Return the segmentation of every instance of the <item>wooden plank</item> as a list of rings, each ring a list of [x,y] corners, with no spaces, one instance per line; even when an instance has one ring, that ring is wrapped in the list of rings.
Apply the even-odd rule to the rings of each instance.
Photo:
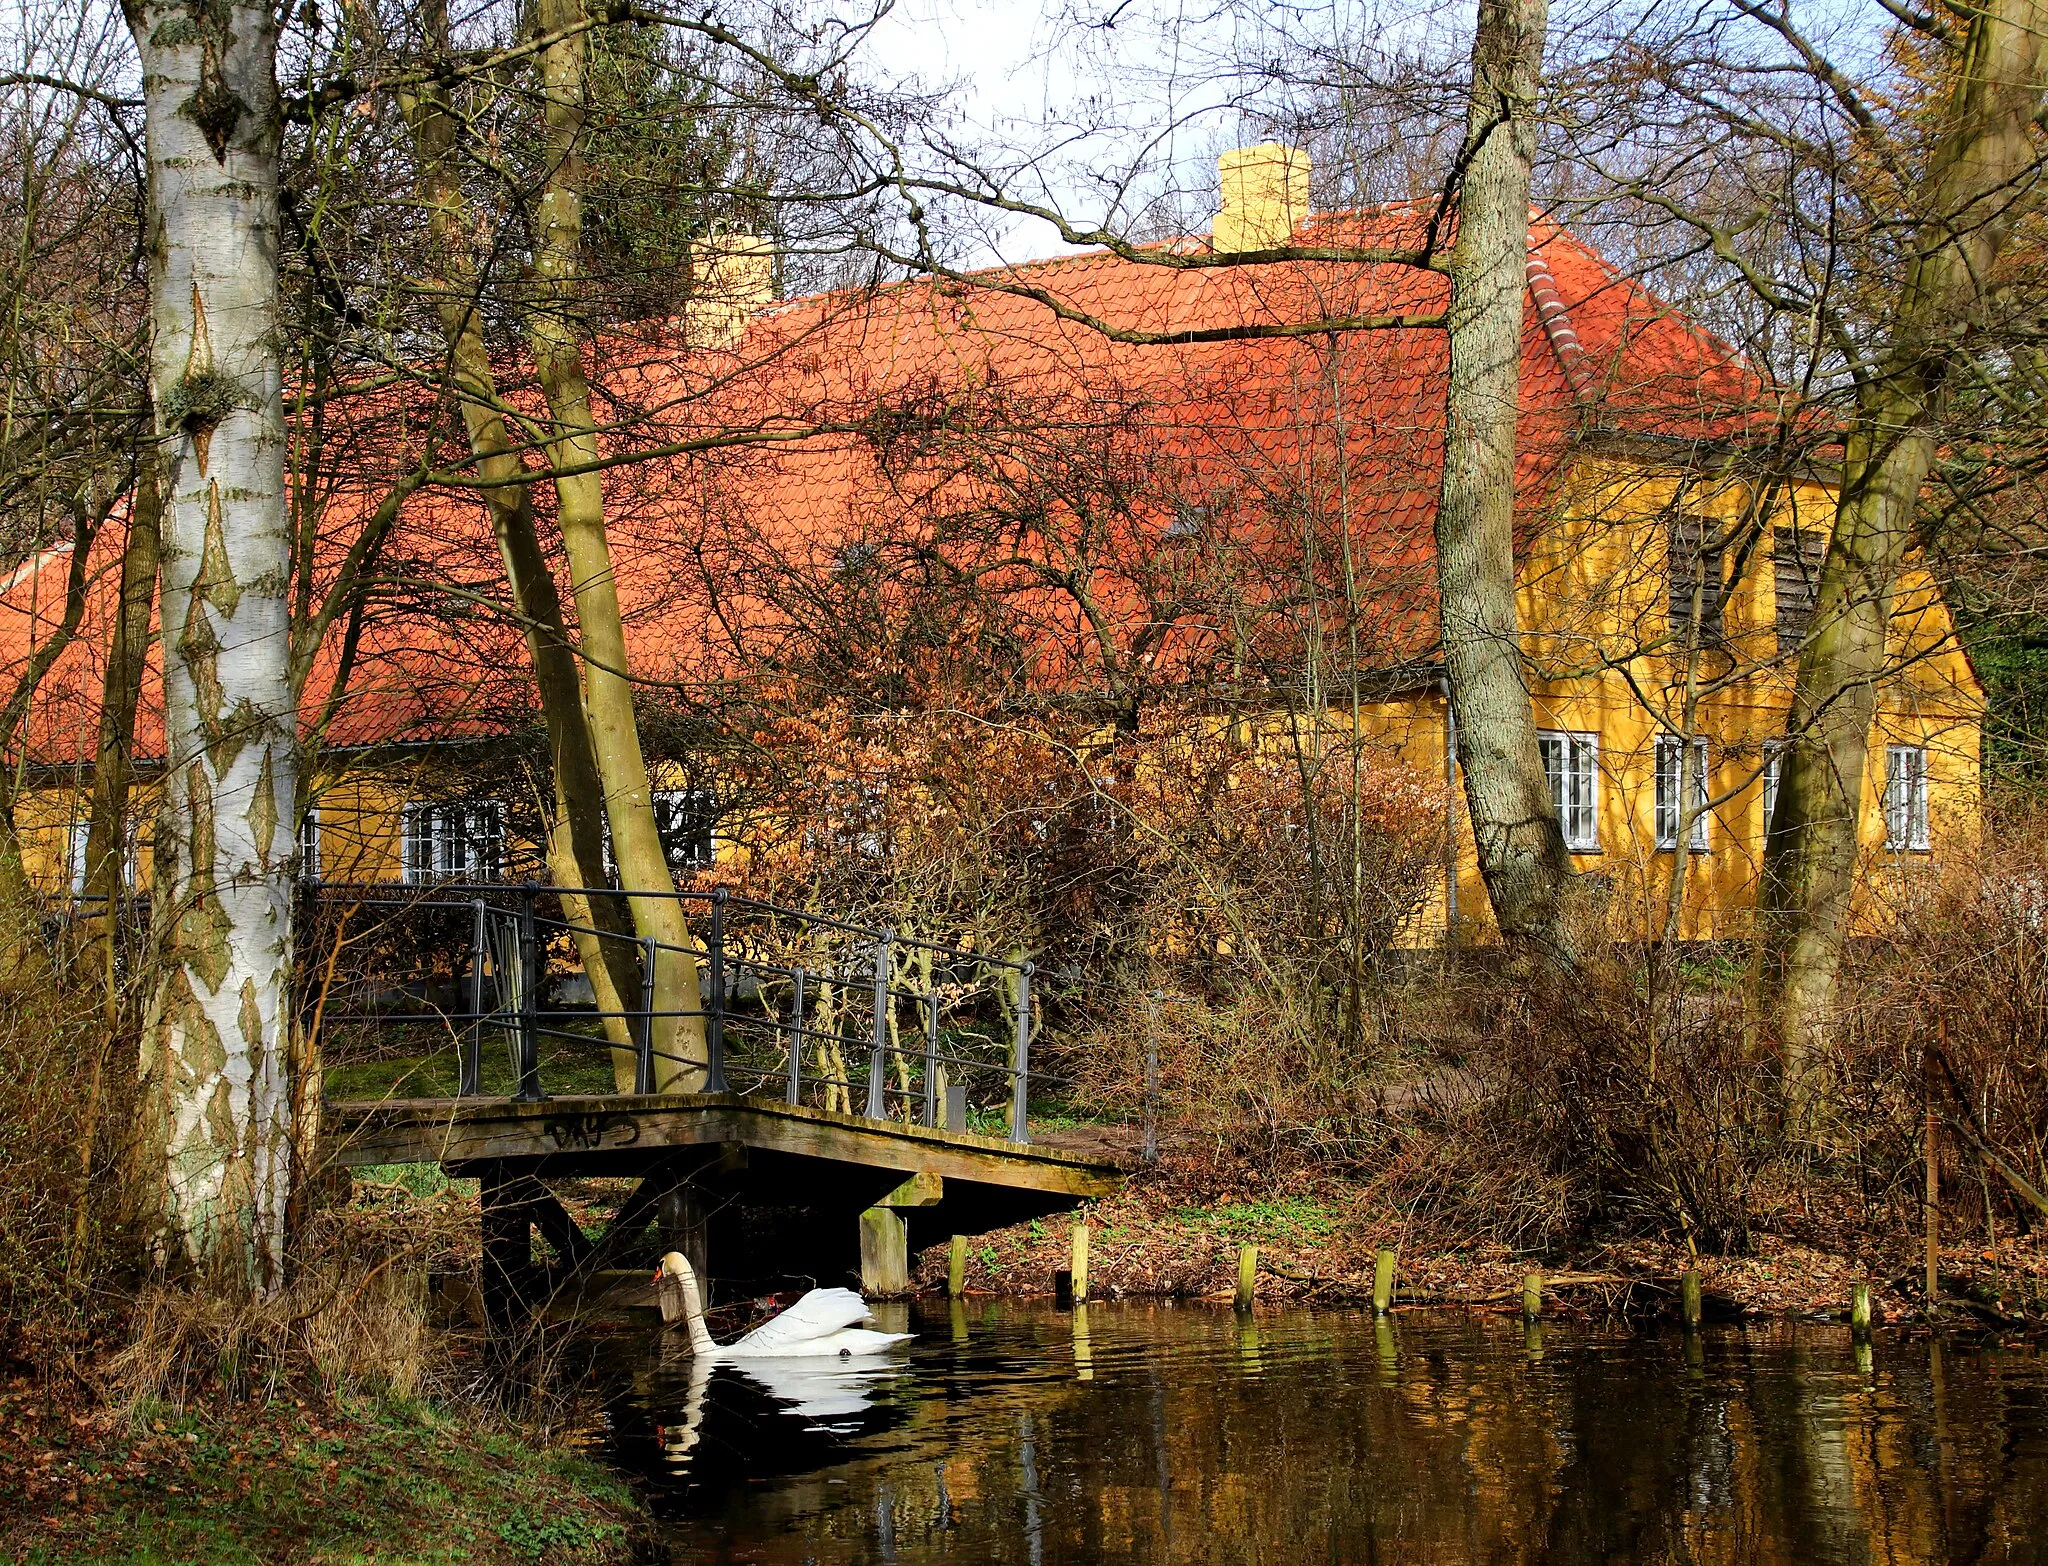
[[[418,1100],[331,1104],[322,1120],[332,1161],[345,1166],[405,1162],[457,1163],[573,1154],[650,1153],[691,1145],[724,1144],[976,1183],[1078,1197],[1101,1196],[1114,1189],[1122,1171],[1105,1160],[965,1133],[887,1122],[740,1096],[707,1094],[686,1096],[592,1095],[525,1104],[501,1099]]]
[[[935,1206],[944,1198],[943,1178],[922,1169],[874,1204],[882,1207],[897,1208]]]

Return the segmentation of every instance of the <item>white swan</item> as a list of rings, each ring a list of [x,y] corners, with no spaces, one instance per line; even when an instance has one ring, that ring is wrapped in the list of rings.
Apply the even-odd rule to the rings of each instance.
[[[693,1352],[700,1358],[721,1360],[870,1355],[909,1340],[912,1334],[872,1331],[857,1325],[872,1319],[866,1303],[856,1292],[842,1288],[812,1289],[786,1310],[732,1344],[721,1347],[708,1334],[695,1273],[681,1252],[664,1254],[657,1276],[665,1324],[673,1325],[679,1316],[686,1323]]]

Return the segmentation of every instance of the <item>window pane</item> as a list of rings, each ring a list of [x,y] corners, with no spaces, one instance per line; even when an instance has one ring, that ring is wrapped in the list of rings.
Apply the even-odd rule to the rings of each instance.
[[[1545,772],[1553,806],[1562,827],[1565,821],[1565,765],[1566,743],[1563,736],[1554,734],[1539,734],[1539,751]]]
[[[1680,826],[1679,785],[1681,746],[1677,736],[1658,736],[1655,748],[1655,827],[1657,847],[1664,850],[1675,849]],[[1704,849],[1708,846],[1707,785],[1707,744],[1703,738],[1693,739],[1689,789],[1693,819],[1688,841],[1693,849]]]
[[[659,790],[653,796],[658,831],[670,866],[679,869],[696,869],[708,867],[715,861],[715,800],[707,789]]]
[[[1930,847],[1927,801],[1926,753],[1923,747],[1893,746],[1888,748],[1884,801],[1887,848],[1924,850]]]
[[[1541,730],[1537,739],[1550,793],[1567,846],[1577,852],[1598,852],[1597,807],[1597,736]]]
[[[1659,736],[1655,742],[1654,791],[1654,823],[1656,846],[1661,850],[1675,845],[1677,827],[1676,812],[1676,745],[1668,736]]]

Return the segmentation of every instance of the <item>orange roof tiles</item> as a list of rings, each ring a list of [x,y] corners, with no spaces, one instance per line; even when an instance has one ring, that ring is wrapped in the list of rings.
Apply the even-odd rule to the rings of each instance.
[[[795,300],[762,311],[734,345],[683,350],[667,332],[609,338],[592,358],[621,455],[738,431],[832,432],[621,465],[606,474],[614,547],[637,673],[698,688],[769,667],[811,630],[777,584],[830,575],[849,541],[911,540],[1026,607],[1029,678],[1057,685],[1099,673],[1102,640],[1005,533],[1001,506],[1042,490],[1041,529],[1058,530],[1059,490],[1144,472],[1124,514],[1094,539],[1105,609],[1150,667],[1196,666],[1218,646],[1219,587],[1162,603],[1157,583],[1178,537],[1167,499],[1223,496],[1265,514],[1241,534],[1243,558],[1278,582],[1294,564],[1276,495],[1336,518],[1369,591],[1368,650],[1384,663],[1417,656],[1434,638],[1431,530],[1440,467],[1446,349],[1435,327],[1145,346],[1116,342],[1007,288],[1035,289],[1122,329],[1170,333],[1442,309],[1447,284],[1440,275],[1394,264],[1318,261],[1186,270],[1093,252],[954,281],[922,281]],[[1726,434],[1759,407],[1765,388],[1734,352],[1647,294],[1563,230],[1539,223],[1531,247],[1555,294],[1537,276],[1523,335],[1520,486],[1533,516],[1585,422],[1692,439]],[[329,742],[355,745],[492,732],[532,720],[530,676],[518,635],[488,604],[503,597],[495,549],[474,494],[445,491],[416,496],[383,559],[354,681]],[[31,757],[58,763],[89,755],[116,565],[95,549],[93,602],[77,644],[49,675],[28,726]],[[0,678],[48,634],[63,572],[50,556],[0,587]],[[1419,212],[1405,207],[1312,218],[1300,231],[1305,244],[1411,244]],[[331,512],[336,557],[362,507],[342,500]],[[139,748],[162,750],[153,680]],[[332,646],[310,685],[315,710],[335,664]],[[1138,623],[1164,611],[1186,611],[1185,624]]]

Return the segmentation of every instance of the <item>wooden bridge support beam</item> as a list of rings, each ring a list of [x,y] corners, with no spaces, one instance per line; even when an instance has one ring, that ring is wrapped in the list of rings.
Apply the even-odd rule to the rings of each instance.
[[[508,1340],[520,1330],[525,1312],[525,1299],[533,1277],[531,1178],[510,1173],[502,1163],[492,1162],[480,1170],[482,1250],[482,1291],[487,1324],[493,1339]]]
[[[859,1219],[861,1279],[863,1293],[875,1296],[896,1296],[909,1293],[908,1222],[891,1207],[879,1205],[861,1212]]]
[[[704,1194],[692,1183],[682,1183],[667,1191],[660,1201],[658,1221],[664,1250],[679,1250],[689,1263],[699,1281],[707,1287],[710,1279],[709,1214]]]
[[[909,1225],[900,1209],[937,1206],[944,1198],[944,1180],[938,1175],[919,1171],[860,1215],[860,1251],[863,1292],[884,1297],[910,1293]]]

